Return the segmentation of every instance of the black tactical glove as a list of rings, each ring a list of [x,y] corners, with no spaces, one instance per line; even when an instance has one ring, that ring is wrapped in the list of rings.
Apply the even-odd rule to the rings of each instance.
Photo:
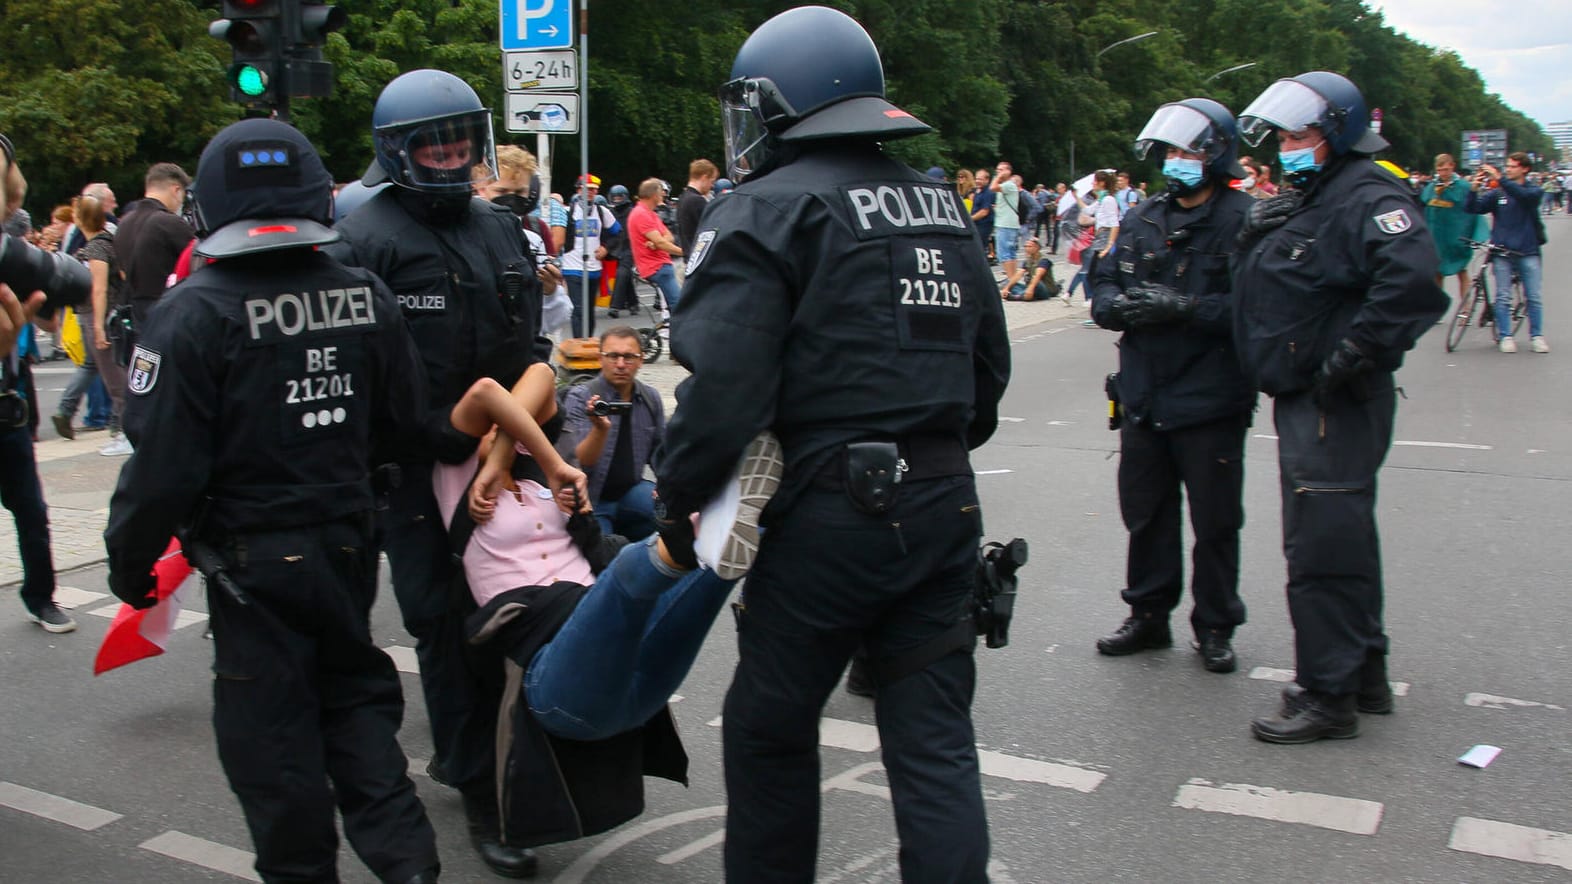
[[[1298,208],[1304,197],[1303,191],[1289,190],[1281,192],[1275,196],[1255,201],[1248,210],[1239,234],[1240,243],[1251,242],[1268,232],[1282,225]]]
[[[1170,286],[1154,283],[1133,288],[1127,291],[1128,304],[1122,312],[1126,321],[1130,326],[1145,326],[1166,324],[1187,321],[1195,312],[1196,304],[1194,296],[1179,291]]]
[[[111,591],[120,599],[132,607],[138,609],[146,609],[154,606],[158,600],[154,594],[157,583],[155,576],[151,573],[133,574],[128,575],[123,572],[111,571],[108,580]]]
[[[690,512],[679,512],[667,506],[666,502],[660,499],[657,493],[653,509],[657,532],[664,543],[668,554],[679,567],[689,570],[696,569],[698,565],[694,549],[695,535]]]
[[[1360,375],[1371,370],[1375,365],[1354,342],[1344,338],[1325,359],[1313,378],[1312,385],[1312,395],[1318,407],[1324,410],[1330,406],[1334,393]]]

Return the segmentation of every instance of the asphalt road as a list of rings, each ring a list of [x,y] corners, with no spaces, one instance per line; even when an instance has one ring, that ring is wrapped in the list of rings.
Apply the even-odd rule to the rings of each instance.
[[[1101,377],[1115,365],[1114,336],[1063,318],[1015,332],[1015,370],[999,435],[975,457],[990,538],[1027,537],[1032,546],[1009,648],[979,653],[981,675],[975,705],[998,882],[1191,881],[1568,881],[1572,868],[1572,596],[1564,590],[1572,528],[1572,334],[1558,332],[1572,292],[1572,219],[1551,218],[1545,277],[1550,355],[1498,355],[1476,329],[1458,353],[1444,354],[1439,328],[1421,341],[1402,373],[1397,439],[1381,479],[1380,510],[1397,714],[1365,718],[1359,739],[1288,748],[1254,741],[1247,721],[1271,708],[1292,664],[1292,635],[1284,603],[1277,477],[1269,402],[1259,414],[1248,445],[1243,584],[1250,620],[1235,637],[1242,668],[1231,676],[1208,674],[1188,646],[1121,659],[1098,657],[1092,642],[1119,623],[1124,538],[1114,489],[1116,437],[1106,429]],[[168,655],[93,679],[90,659],[115,606],[78,595],[79,633],[48,637],[22,619],[19,605],[0,605],[0,681],[9,685],[0,726],[0,881],[167,882],[226,880],[249,874],[249,837],[217,763],[210,723],[210,648],[198,620],[178,631]],[[646,815],[608,835],[541,850],[543,882],[718,882],[723,805],[717,718],[735,658],[731,624],[722,617],[673,708],[693,762],[690,788],[649,780]],[[836,692],[821,728],[824,805],[820,882],[895,882],[896,842],[868,702]],[[491,880],[467,846],[457,794],[415,776],[438,831],[446,880]],[[403,744],[418,773],[431,752],[416,676],[408,673]],[[389,592],[375,610],[374,635],[408,671],[414,663]],[[1477,743],[1503,749],[1487,769],[1463,768],[1455,759]],[[101,568],[61,575],[61,585],[104,593]],[[371,880],[347,848],[340,864],[345,881]],[[1188,637],[1180,609],[1175,638]]]

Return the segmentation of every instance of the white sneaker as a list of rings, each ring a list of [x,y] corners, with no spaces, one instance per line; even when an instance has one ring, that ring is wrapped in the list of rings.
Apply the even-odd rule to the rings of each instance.
[[[1508,354],[1517,352],[1517,347],[1512,336],[1502,336],[1498,343],[1499,352]]]
[[[99,450],[99,454],[105,456],[125,456],[133,453],[133,447],[126,437],[122,434],[116,436],[106,445]]]
[[[1535,353],[1546,354],[1550,352],[1550,348],[1548,344],[1542,336],[1535,336],[1531,338],[1531,350]]]
[[[766,431],[751,442],[723,490],[700,510],[698,529],[694,547],[698,561],[726,580],[739,579],[747,573],[757,555],[759,546],[759,520],[763,510],[779,486],[784,469],[783,449],[774,434]]]

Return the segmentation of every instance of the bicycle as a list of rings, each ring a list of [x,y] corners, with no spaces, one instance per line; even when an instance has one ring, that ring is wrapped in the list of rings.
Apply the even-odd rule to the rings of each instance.
[[[1445,350],[1452,353],[1457,347],[1470,326],[1477,323],[1480,327],[1494,324],[1494,308],[1489,284],[1490,266],[1497,256],[1517,257],[1521,255],[1500,246],[1463,237],[1472,250],[1485,249],[1487,253],[1476,274],[1464,303],[1449,325],[1445,339]],[[1518,333],[1526,317],[1527,305],[1525,290],[1518,273],[1514,269],[1511,279],[1512,299],[1510,336]],[[1493,341],[1499,341],[1500,336],[1498,328],[1493,334]]]

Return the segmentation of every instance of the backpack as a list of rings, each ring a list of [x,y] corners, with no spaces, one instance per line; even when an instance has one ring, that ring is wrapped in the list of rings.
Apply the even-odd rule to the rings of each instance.
[[[1037,205],[1035,198],[1023,189],[1018,189],[1016,206],[1019,222],[1017,226],[1023,226],[1029,223],[1033,208]]]

